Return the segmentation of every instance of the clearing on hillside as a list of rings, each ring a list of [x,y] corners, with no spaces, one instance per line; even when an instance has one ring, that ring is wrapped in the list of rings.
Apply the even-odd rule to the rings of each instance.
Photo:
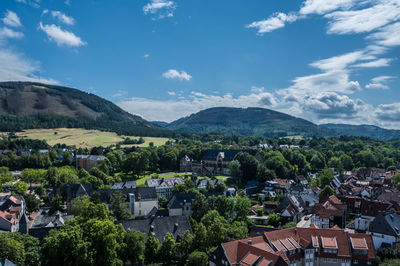
[[[35,129],[25,130],[22,132],[17,132],[16,135],[20,137],[26,137],[32,139],[37,139],[44,140],[50,145],[54,145],[58,143],[73,146],[85,148],[91,148],[95,146],[104,146],[104,147],[115,144],[124,140],[125,137],[128,137],[132,139],[140,139],[136,136],[120,136],[113,132],[105,132],[97,130],[89,130],[77,128],[58,128],[56,129]],[[150,137],[142,137],[146,142],[142,144],[128,145],[123,145],[124,147],[129,146],[136,146],[145,147],[149,146],[149,142],[153,142],[155,146],[164,145],[168,140],[168,138]]]

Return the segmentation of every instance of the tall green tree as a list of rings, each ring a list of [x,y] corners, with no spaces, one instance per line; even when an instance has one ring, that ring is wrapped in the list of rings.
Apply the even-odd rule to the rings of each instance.
[[[156,263],[159,261],[158,258],[158,253],[160,245],[158,239],[151,233],[150,233],[145,244],[145,263],[147,264]]]
[[[131,217],[130,212],[128,208],[128,203],[125,198],[126,197],[122,194],[123,193],[118,191],[113,193],[112,198],[110,204],[110,208],[116,220],[125,220],[130,218]]]

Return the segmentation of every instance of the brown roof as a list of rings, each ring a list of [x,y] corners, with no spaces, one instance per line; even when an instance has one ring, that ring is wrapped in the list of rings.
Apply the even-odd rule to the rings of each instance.
[[[350,239],[352,246],[353,249],[363,250],[367,250],[368,248],[368,246],[366,242],[365,238],[356,238],[350,237]]]
[[[324,248],[333,249],[337,249],[338,247],[336,239],[336,237],[323,237],[321,236],[322,247]]]

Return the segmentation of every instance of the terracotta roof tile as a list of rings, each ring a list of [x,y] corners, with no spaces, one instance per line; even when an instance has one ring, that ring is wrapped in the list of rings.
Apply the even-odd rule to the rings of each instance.
[[[333,249],[337,249],[338,247],[336,239],[336,237],[321,237],[321,240],[323,248]]]

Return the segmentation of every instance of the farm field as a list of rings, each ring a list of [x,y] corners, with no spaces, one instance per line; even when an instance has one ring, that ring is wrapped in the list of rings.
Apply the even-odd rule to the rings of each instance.
[[[27,138],[44,140],[50,145],[54,145],[58,143],[79,147],[85,148],[91,148],[97,146],[107,146],[115,144],[123,140],[126,136],[120,136],[113,132],[105,132],[97,130],[90,130],[75,128],[58,128],[56,129],[35,129],[25,130],[22,132],[18,132],[15,134],[19,137],[25,137]],[[155,146],[164,145],[169,138],[148,137],[144,137],[145,143],[137,145],[135,143],[135,146],[145,147],[149,146],[149,142],[153,142]],[[128,136],[132,139],[137,139],[140,137],[134,136]],[[122,145],[125,147],[134,145]]]

